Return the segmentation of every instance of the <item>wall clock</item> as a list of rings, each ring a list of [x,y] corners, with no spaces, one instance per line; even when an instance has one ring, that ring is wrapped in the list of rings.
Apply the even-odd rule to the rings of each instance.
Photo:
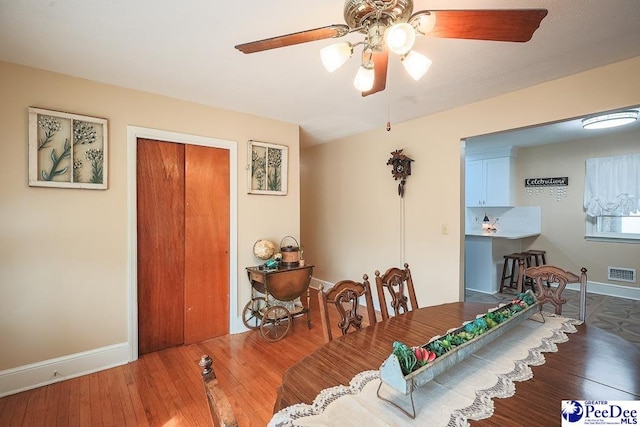
[[[403,198],[404,192],[404,186],[406,182],[407,177],[411,175],[411,162],[414,161],[403,153],[403,148],[390,153],[393,156],[387,161],[387,165],[392,165],[392,174],[395,180],[400,180],[400,183],[398,185],[398,194]]]

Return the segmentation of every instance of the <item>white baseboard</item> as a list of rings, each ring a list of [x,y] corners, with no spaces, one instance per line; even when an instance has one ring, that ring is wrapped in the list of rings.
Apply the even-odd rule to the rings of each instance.
[[[325,290],[329,289],[333,287],[334,283],[321,280],[317,278],[313,277],[312,278],[310,283],[310,287],[316,290],[319,290],[320,284],[322,284]]]
[[[636,300],[640,300],[640,288],[635,288],[606,283],[587,281],[587,292],[590,293],[609,296]],[[566,289],[579,291],[579,283],[575,283],[573,284],[567,284]]]
[[[0,398],[9,395],[65,380],[122,365],[128,363],[129,351],[128,343],[122,343],[83,352],[47,360],[40,362],[0,371]]]
[[[492,295],[496,293],[497,292],[491,292],[484,290],[477,289],[470,286],[468,286],[464,289],[469,290],[475,292],[484,294],[488,295]]]

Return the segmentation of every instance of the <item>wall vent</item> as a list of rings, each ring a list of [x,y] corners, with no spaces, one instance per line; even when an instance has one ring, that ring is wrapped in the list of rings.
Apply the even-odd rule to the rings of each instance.
[[[636,283],[636,269],[629,268],[613,267],[608,266],[608,279],[610,280],[619,281],[623,282]]]

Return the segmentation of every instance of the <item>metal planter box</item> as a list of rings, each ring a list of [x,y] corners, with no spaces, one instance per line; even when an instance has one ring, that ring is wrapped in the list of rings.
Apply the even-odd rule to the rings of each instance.
[[[503,322],[488,330],[484,333],[454,348],[450,351],[438,357],[433,361],[405,376],[402,372],[398,358],[393,353],[384,361],[380,368],[380,377],[381,381],[401,393],[408,395],[415,389],[423,385],[497,338],[510,329],[532,316],[540,308],[537,302],[517,313]],[[514,303],[509,303],[490,310],[489,312],[508,308]],[[446,332],[454,334],[464,329],[464,326]],[[430,342],[441,337],[433,337]],[[476,317],[483,317],[483,314]]]

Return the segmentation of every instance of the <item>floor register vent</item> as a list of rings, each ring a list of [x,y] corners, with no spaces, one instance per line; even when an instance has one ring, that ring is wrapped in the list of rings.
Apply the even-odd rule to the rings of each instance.
[[[615,267],[610,267],[609,265],[608,270],[608,279],[610,280],[626,282],[632,283],[636,283],[636,269]]]

